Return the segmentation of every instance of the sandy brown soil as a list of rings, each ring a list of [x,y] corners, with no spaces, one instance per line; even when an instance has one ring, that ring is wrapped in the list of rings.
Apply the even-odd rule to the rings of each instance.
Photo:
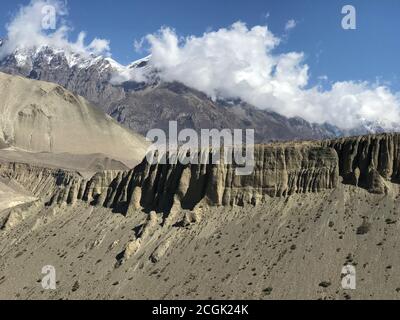
[[[197,213],[197,222],[183,227],[184,216],[192,213],[181,211],[176,217],[176,224],[161,226],[162,218],[152,213],[153,223],[148,223],[149,215],[140,211],[128,217],[113,213],[108,209],[91,207],[82,203],[72,207],[48,208],[35,204],[23,210],[30,213],[12,229],[0,231],[0,299],[206,299],[396,299],[400,298],[399,224],[400,202],[398,186],[393,185],[389,195],[373,195],[356,187],[340,185],[337,189],[316,194],[294,195],[286,199],[272,198],[266,203],[257,207],[211,208]],[[54,265],[57,271],[57,291],[44,291],[41,285],[41,268],[46,265]],[[357,289],[348,291],[341,288],[341,269],[346,264],[354,264],[357,272]],[[142,239],[137,251],[121,265],[121,259],[128,243],[139,235]]]
[[[124,128],[110,117],[93,106],[83,98],[73,94],[67,90],[55,84],[27,79],[20,77],[7,75],[0,72],[0,149],[9,146],[36,153],[45,152],[58,154],[65,153],[81,155],[104,154],[113,159],[119,160],[131,168],[138,164],[145,156],[148,145],[143,137]]]

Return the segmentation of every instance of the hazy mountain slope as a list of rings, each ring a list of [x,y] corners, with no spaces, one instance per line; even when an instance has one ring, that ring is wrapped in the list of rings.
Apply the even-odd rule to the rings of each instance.
[[[339,130],[334,127],[314,125],[300,119],[289,119],[272,112],[258,110],[253,106],[239,102],[212,101],[204,94],[178,83],[161,83],[157,78],[157,72],[154,71],[153,78],[149,84],[130,82],[123,82],[117,85],[112,85],[112,79],[117,78],[123,79],[122,75],[130,70],[148,68],[146,59],[142,59],[127,66],[122,66],[110,58],[96,57],[84,57],[47,47],[37,49],[25,50],[19,50],[0,61],[0,71],[8,73],[59,84],[71,91],[84,97],[121,122],[127,127],[146,135],[149,129],[158,128],[164,129],[167,122],[177,120],[183,125],[199,131],[204,128],[252,128],[256,130],[257,142],[267,142],[271,140],[312,139],[319,139],[327,137],[334,137],[340,134]],[[230,108],[236,105],[236,109]]]
[[[0,73],[0,140],[7,145],[17,147],[28,151],[41,152],[81,154],[90,154],[101,153],[117,160],[122,160],[131,165],[141,161],[145,154],[147,145],[143,137],[125,129],[108,116],[104,115],[102,111],[93,107],[84,99],[71,93],[60,86],[55,84],[30,80],[23,78]]]
[[[264,142],[276,140],[319,139],[332,137],[336,134],[333,127],[313,125],[299,118],[289,119],[276,113],[258,109],[240,101],[213,101],[204,94],[177,82],[173,83],[163,83],[145,87],[138,90],[127,90],[125,98],[112,104],[107,112],[124,125],[140,133],[145,134],[153,128],[167,129],[169,121],[178,121],[180,129],[191,128],[199,132],[203,129],[255,129],[255,137],[257,142]],[[125,86],[134,85],[125,82]]]

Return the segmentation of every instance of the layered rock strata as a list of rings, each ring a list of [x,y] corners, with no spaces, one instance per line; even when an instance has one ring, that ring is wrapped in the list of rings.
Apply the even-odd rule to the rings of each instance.
[[[344,183],[361,187],[366,189],[372,193],[385,193],[388,187],[386,182],[399,183],[400,179],[400,134],[393,134],[371,135],[367,136],[344,138],[323,143],[323,147],[330,147],[334,149],[338,155],[339,159],[339,170],[340,174],[343,178]]]
[[[381,135],[350,138],[331,141],[278,144],[255,146],[255,165],[252,174],[245,176],[236,175],[237,165],[211,164],[194,165],[170,164],[160,164],[150,165],[146,159],[132,171],[106,171],[98,173],[90,179],[84,179],[79,173],[35,167],[23,164],[0,164],[0,177],[7,177],[16,181],[23,185],[36,196],[45,200],[48,205],[74,204],[78,201],[84,201],[92,205],[110,208],[119,213],[127,214],[132,210],[144,209],[149,212],[153,211],[167,213],[177,209],[191,210],[201,206],[229,206],[250,204],[254,205],[266,201],[271,197],[286,197],[296,193],[315,193],[335,188],[342,179],[344,183],[364,188],[374,193],[386,193],[391,183],[398,183],[400,176],[400,135],[396,134]]]

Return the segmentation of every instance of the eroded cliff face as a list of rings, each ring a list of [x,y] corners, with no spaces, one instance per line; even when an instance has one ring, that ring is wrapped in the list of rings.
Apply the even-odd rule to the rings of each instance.
[[[337,152],[339,159],[339,171],[344,183],[361,187],[366,189],[372,193],[386,193],[388,188],[387,182],[399,183],[400,179],[400,134],[383,134],[348,138],[344,138],[323,143],[324,146],[333,148]]]
[[[46,168],[20,163],[0,163],[0,177],[4,179],[11,180],[17,183],[26,190],[36,197],[40,198],[47,206],[67,204],[72,205],[80,200],[95,205],[101,202],[101,195],[107,195],[107,191],[113,188],[114,184],[120,185],[118,178],[125,174],[121,171],[106,171],[96,174],[90,179],[84,179],[79,173],[67,170]]]
[[[255,166],[252,174],[245,176],[236,175],[236,165],[213,165],[149,164],[146,159],[132,171],[106,171],[98,173],[90,179],[84,179],[79,173],[35,167],[23,164],[0,164],[0,177],[8,177],[23,185],[36,196],[44,200],[47,205],[73,205],[78,201],[83,201],[95,206],[110,208],[115,212],[126,214],[141,209],[149,212],[154,211],[167,214],[181,209],[188,210],[210,206],[231,206],[256,205],[274,197],[286,197],[299,193],[316,193],[337,187],[340,182],[360,187],[379,194],[388,192],[391,183],[398,183],[400,176],[400,134],[387,134],[381,135],[350,138],[331,141],[260,145],[255,148]]]
[[[61,188],[65,188],[75,180],[79,180],[79,175],[76,173],[60,170],[32,166],[28,164],[18,163],[8,163],[0,162],[0,177],[6,179],[12,180],[16,182],[26,190],[30,192],[35,196],[45,201],[50,200]]]
[[[0,166],[0,176],[8,177],[27,187],[35,195],[45,200],[48,205],[74,204],[78,201],[84,201],[93,205],[106,207],[123,214],[142,208],[148,211],[168,213],[172,210],[179,209],[193,210],[198,206],[228,206],[249,204],[256,205],[270,197],[284,197],[296,193],[319,192],[337,186],[339,176],[337,155],[332,148],[316,146],[307,144],[283,145],[257,146],[255,150],[255,165],[253,173],[247,176],[237,176],[235,165],[179,165],[151,165],[145,160],[133,170],[125,172],[121,171],[106,171],[98,173],[88,180],[83,179],[78,173],[34,167],[23,164],[7,164]]]
[[[173,208],[192,210],[198,205],[221,206],[226,206],[250,204],[255,205],[260,202],[265,201],[267,197],[284,197],[296,193],[317,192],[335,187],[338,182],[338,161],[334,149],[309,145],[282,145],[266,146],[262,145],[255,148],[255,166],[252,174],[244,176],[236,175],[237,166],[233,165],[171,165],[155,165],[151,166],[145,161],[135,170],[132,177],[133,195],[131,202],[136,207],[140,206],[150,210],[167,212]]]

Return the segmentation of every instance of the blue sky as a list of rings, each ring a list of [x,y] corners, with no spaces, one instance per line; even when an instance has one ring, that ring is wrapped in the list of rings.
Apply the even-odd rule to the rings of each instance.
[[[373,124],[389,130],[400,128],[400,82],[397,74],[400,68],[399,56],[400,0],[265,0],[261,1],[171,0],[136,1],[130,0],[68,0],[69,15],[58,20],[57,30],[50,32],[43,29],[43,7],[50,4],[61,13],[66,10],[60,0],[2,1],[0,25],[5,26],[8,21],[12,22],[8,34],[9,41],[1,48],[0,55],[4,56],[19,48],[29,48],[47,45],[70,52],[78,52],[86,56],[90,54],[111,54],[114,59],[123,64],[127,64],[152,52],[149,65],[158,70],[160,78],[165,81],[177,81],[203,92],[213,98],[239,98],[259,108],[277,112],[288,117],[298,116],[314,123],[331,123],[342,129],[351,129]],[[133,81],[146,81],[146,71],[119,67],[113,77],[114,82]],[[357,30],[343,30],[342,25],[342,9],[347,4],[356,8]],[[143,38],[147,40],[146,45],[149,51],[135,52],[134,42]],[[74,31],[70,32],[65,23],[65,18]],[[86,31],[86,38],[84,43],[81,31]],[[17,14],[18,5],[25,8]],[[290,20],[293,28],[286,28]],[[5,27],[0,33],[6,34]]]
[[[252,1],[234,0],[226,1],[204,0],[193,1],[181,0],[154,0],[150,1],[120,0],[68,0],[68,6],[70,11],[69,20],[77,32],[83,30],[87,31],[88,39],[99,37],[110,39],[113,57],[122,63],[127,63],[141,56],[133,50],[133,41],[147,34],[156,32],[161,26],[169,26],[175,29],[179,35],[200,35],[207,30],[226,27],[239,20],[245,22],[250,26],[267,24],[274,34],[286,40],[276,51],[300,51],[306,54],[306,63],[310,66],[311,84],[317,82],[317,77],[327,75],[331,81],[356,80],[364,80],[373,81],[377,78],[383,81],[390,81],[392,88],[398,90],[400,86],[397,75],[400,66],[398,29],[400,31],[400,0],[370,0],[366,1],[352,0],[343,1],[339,0],[308,0]],[[341,28],[341,8],[346,4],[353,4],[357,10],[357,31],[346,31]],[[30,1],[2,0],[0,22],[2,29],[0,34],[4,34],[4,26],[20,4],[26,4]],[[296,20],[297,26],[285,37],[284,26],[289,19]]]

